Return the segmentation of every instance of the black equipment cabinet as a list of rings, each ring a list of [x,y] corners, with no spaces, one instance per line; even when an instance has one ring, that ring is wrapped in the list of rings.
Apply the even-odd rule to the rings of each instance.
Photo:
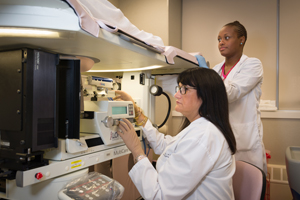
[[[57,98],[58,110],[58,137],[63,139],[67,138],[72,139],[79,139],[80,135],[80,106],[81,84],[80,65],[80,61],[78,60],[61,59],[59,63],[58,72],[58,80],[57,78],[58,84],[57,92],[58,96]]]
[[[50,148],[56,148],[58,143],[58,138],[79,138],[80,102],[80,60],[59,60],[59,55],[35,49],[24,48],[22,49],[4,51],[0,52],[0,160],[0,168],[23,171],[48,164],[48,160],[43,159],[43,150]]]

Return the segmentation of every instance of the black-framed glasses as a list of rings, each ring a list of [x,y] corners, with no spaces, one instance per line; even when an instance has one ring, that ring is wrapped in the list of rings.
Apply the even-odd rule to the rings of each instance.
[[[176,94],[179,90],[181,95],[187,94],[186,93],[186,91],[190,89],[197,89],[195,87],[185,86],[180,86],[182,87],[176,86],[175,89]]]

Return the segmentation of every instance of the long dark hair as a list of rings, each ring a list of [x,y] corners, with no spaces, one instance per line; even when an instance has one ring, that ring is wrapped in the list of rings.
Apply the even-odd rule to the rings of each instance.
[[[197,92],[197,96],[202,99],[202,103],[198,111],[199,115],[205,118],[215,125],[223,134],[233,154],[236,152],[236,141],[232,130],[229,121],[228,101],[227,96],[226,90],[223,82],[221,78],[215,71],[211,69],[201,68],[190,68],[180,73],[177,79],[177,84],[181,83],[183,85],[188,85],[196,88]],[[183,124],[182,129],[188,126],[190,123],[187,118],[186,118]]]

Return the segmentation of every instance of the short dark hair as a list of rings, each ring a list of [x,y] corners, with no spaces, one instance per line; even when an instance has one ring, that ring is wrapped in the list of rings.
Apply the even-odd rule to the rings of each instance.
[[[221,78],[213,69],[201,68],[196,67],[194,68],[190,68],[180,73],[177,79],[177,83],[179,84],[191,86],[196,88],[198,98],[201,98],[202,102],[201,106],[199,108],[198,112],[200,116],[205,118],[215,125],[223,134],[233,154],[236,152],[236,141],[232,130],[229,121],[228,99],[226,91],[225,86]],[[183,129],[191,123],[186,118],[182,128]]]
[[[246,42],[247,38],[247,32],[245,27],[238,21],[233,21],[235,22],[231,22],[225,25],[224,26],[224,27],[229,26],[234,27],[235,31],[237,32],[238,38],[242,37],[243,36],[245,37],[245,41],[244,43]]]

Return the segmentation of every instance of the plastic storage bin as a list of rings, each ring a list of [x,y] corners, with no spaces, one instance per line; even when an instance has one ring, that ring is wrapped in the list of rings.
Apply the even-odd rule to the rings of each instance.
[[[293,199],[294,200],[300,200],[300,146],[291,146],[287,148],[285,157],[286,161],[286,167],[288,178],[289,185],[292,193]]]

